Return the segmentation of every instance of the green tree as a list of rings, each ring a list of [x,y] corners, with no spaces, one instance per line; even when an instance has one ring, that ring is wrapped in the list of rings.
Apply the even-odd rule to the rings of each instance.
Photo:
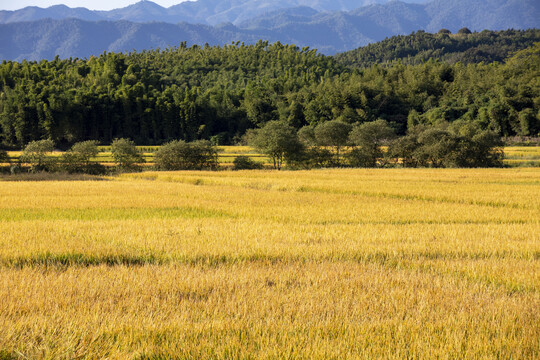
[[[10,163],[10,158],[6,150],[0,149],[0,164]]]
[[[413,133],[398,138],[390,144],[388,151],[388,157],[394,160],[395,163],[401,163],[403,167],[411,168],[418,167],[420,163],[417,152],[419,147],[418,139],[417,135]]]
[[[445,166],[450,167],[501,167],[504,156],[502,149],[503,145],[503,141],[495,132],[487,130],[480,129],[477,125],[469,123],[462,125],[455,123],[449,129],[457,139],[457,147],[454,154],[447,156],[452,160]]]
[[[418,139],[419,147],[417,151],[417,157],[421,166],[440,167],[453,167],[456,162],[456,157],[458,153],[459,139],[449,131],[439,128],[429,128],[419,134]]]
[[[137,169],[137,165],[144,163],[144,160],[141,154],[136,147],[135,143],[131,140],[123,138],[119,139],[116,139],[112,142],[111,147],[111,152],[114,160],[117,165],[120,169],[130,170]]]
[[[304,110],[301,104],[295,101],[293,101],[290,105],[288,110],[288,114],[287,121],[290,125],[296,127],[294,128],[298,128],[302,126],[306,122],[304,112]]]
[[[250,145],[272,158],[274,169],[281,170],[284,160],[295,155],[301,151],[302,147],[301,143],[299,142],[297,134],[294,128],[283,122],[277,121],[269,121],[264,127],[256,131],[255,136],[252,137]]]
[[[352,166],[369,167],[375,167],[380,159],[384,158],[384,153],[382,149],[383,145],[396,136],[394,131],[385,120],[379,119],[379,120],[362,124],[354,127],[350,134],[350,142],[356,146],[358,146],[349,153],[349,161]]]
[[[31,171],[35,172],[38,171],[51,171],[55,163],[55,159],[49,155],[54,149],[54,142],[49,139],[46,140],[32,141],[26,145],[20,158],[20,161],[31,165]]]
[[[281,44],[264,44],[202,48],[196,47],[116,54],[107,53],[97,57],[34,62],[1,62],[0,67],[0,140],[4,146],[22,146],[33,140],[51,138],[60,149],[79,141],[94,139],[107,144],[118,138],[129,138],[149,145],[175,140],[213,139],[221,144],[237,142],[252,126],[263,127],[266,122],[280,119],[297,129],[308,124],[315,126],[335,119],[351,124],[367,122],[380,117],[388,120],[400,135],[416,124],[436,125],[441,122],[481,122],[484,130],[489,127],[504,137],[529,133],[533,136],[539,132],[538,115],[540,110],[538,77],[540,46],[538,29],[524,30],[490,31],[465,35],[431,34],[421,31],[405,36],[398,36],[349,52],[331,57],[307,50]]]
[[[473,146],[472,157],[474,160],[469,162],[467,165],[471,167],[503,167],[503,160],[505,155],[503,149],[504,143],[498,134],[492,131],[486,130],[482,130],[475,133],[472,138]]]
[[[314,131],[315,137],[318,144],[324,146],[329,146],[335,148],[335,165],[339,166],[340,162],[340,151],[343,147],[348,145],[349,133],[351,132],[352,126],[349,124],[339,120],[334,120],[322,123],[317,126]]]
[[[410,129],[411,129],[420,124],[422,123],[421,118],[419,114],[416,110],[412,109],[409,113],[407,119],[407,128]]]
[[[520,131],[519,135],[527,136],[531,135],[534,136],[538,135],[540,128],[540,122],[532,108],[527,108],[522,110],[519,114]]]
[[[462,124],[460,120],[447,128],[433,127],[411,132],[406,136],[398,139],[389,146],[389,156],[397,162],[401,160],[404,167],[414,167],[418,166],[435,167],[501,167],[504,156],[502,149],[503,143],[501,139],[495,132],[480,129],[476,124]]]
[[[270,121],[276,120],[279,116],[273,97],[274,94],[261,86],[248,86],[245,93],[243,105],[248,118],[253,124],[261,126]]]
[[[325,148],[317,147],[308,148],[301,154],[302,156],[304,166],[308,168],[324,168],[333,166],[335,164],[334,155],[331,151]]]
[[[317,141],[315,137],[315,134],[314,127],[309,125],[307,125],[299,129],[297,134],[300,141],[306,146],[315,146],[317,145]]]

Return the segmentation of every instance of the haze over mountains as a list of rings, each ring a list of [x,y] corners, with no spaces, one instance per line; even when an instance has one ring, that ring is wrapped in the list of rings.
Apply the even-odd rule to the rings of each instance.
[[[162,7],[150,1],[142,1],[124,8],[107,11],[93,11],[83,8],[70,8],[61,4],[45,9],[30,7],[14,11],[0,11],[0,59],[27,60],[51,59],[56,55],[63,57],[87,57],[107,51],[128,51],[177,46],[185,40],[188,45],[197,44],[220,45],[237,41],[252,43],[261,39],[315,48],[326,55],[353,49],[394,35],[407,34],[419,30],[435,32],[444,27],[454,32],[463,27],[467,27],[473,31],[534,28],[540,27],[540,2],[536,0],[435,0],[428,2],[417,0],[399,1],[369,0],[199,0],[186,2],[167,8]]]

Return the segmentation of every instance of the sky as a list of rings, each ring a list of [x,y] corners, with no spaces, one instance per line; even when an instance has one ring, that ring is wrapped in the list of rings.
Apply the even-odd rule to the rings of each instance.
[[[111,9],[124,7],[139,1],[140,0],[0,0],[0,10],[15,10],[30,6],[36,6],[44,8],[54,5],[63,4],[72,7],[84,7],[93,10],[111,10]],[[170,7],[186,0],[151,0],[154,2],[164,7]]]

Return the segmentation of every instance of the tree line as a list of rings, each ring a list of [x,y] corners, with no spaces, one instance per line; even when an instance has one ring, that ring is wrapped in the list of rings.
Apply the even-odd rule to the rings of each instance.
[[[59,156],[52,154],[56,146],[51,139],[33,141],[26,145],[16,162],[12,161],[5,150],[0,150],[0,164],[10,164],[10,173],[15,174],[23,171],[32,173],[39,172],[60,172],[74,174],[79,173],[95,175],[101,175],[121,171],[139,171],[146,161],[132,140],[122,138],[114,140],[110,146],[110,151],[116,167],[107,167],[100,163],[96,158],[100,152],[97,141],[90,140],[76,143],[69,149]],[[174,140],[162,146],[154,153],[154,170],[216,170],[218,166],[217,148],[208,141],[200,140],[188,143],[181,140]]]
[[[306,126],[314,128],[327,122],[338,120],[353,127],[383,119],[399,137],[410,135],[415,128],[470,126],[494,132],[499,136],[536,136],[540,130],[540,83],[539,79],[540,43],[514,54],[503,63],[450,64],[432,59],[417,65],[396,64],[386,67],[375,65],[364,68],[349,67],[312,49],[261,41],[256,45],[233,44],[221,47],[187,47],[184,42],[177,48],[128,53],[107,53],[88,59],[56,59],[52,61],[22,62],[3,61],[0,65],[0,139],[2,148],[21,149],[32,141],[50,139],[58,149],[66,150],[79,141],[93,141],[108,145],[116,138],[128,138],[141,145],[160,145],[176,140],[187,142],[205,140],[217,146],[241,143],[251,129],[260,129],[274,121],[285,123],[298,131]]]
[[[280,169],[285,161],[291,167],[299,168],[338,167],[360,167],[365,168],[399,166],[404,167],[501,167],[504,156],[502,149],[503,143],[500,137],[492,131],[482,129],[472,124],[460,125],[455,123],[431,127],[417,126],[409,130],[407,135],[398,137],[395,131],[385,120],[380,119],[375,121],[352,125],[340,120],[333,120],[314,126],[306,126],[297,131],[285,122],[273,121],[266,124],[263,128],[253,131],[250,135],[250,143],[271,158],[275,169]]]
[[[500,137],[492,131],[481,129],[471,124],[461,125],[452,124],[443,126],[431,127],[416,126],[404,136],[398,137],[394,129],[384,120],[380,119],[375,121],[352,125],[340,120],[333,120],[314,126],[304,126],[298,131],[286,122],[277,120],[270,121],[260,128],[249,132],[246,137],[249,144],[272,159],[273,168],[279,170],[286,164],[289,168],[304,169],[338,167],[361,167],[365,168],[398,166],[403,167],[500,167],[504,156]],[[10,167],[12,173],[21,172],[25,163],[29,172],[54,171],[100,175],[112,171],[94,160],[99,153],[98,142],[91,140],[76,143],[60,156],[51,156],[55,146],[51,139],[30,142],[25,147],[17,163]],[[181,140],[173,140],[158,148],[154,155],[153,170],[217,170],[219,166],[217,147],[207,140],[188,142]],[[111,153],[118,170],[138,171],[145,161],[133,141],[126,139],[115,139],[111,145]],[[261,169],[262,165],[243,155],[233,161],[234,170]],[[0,163],[10,162],[5,150],[0,150]]]

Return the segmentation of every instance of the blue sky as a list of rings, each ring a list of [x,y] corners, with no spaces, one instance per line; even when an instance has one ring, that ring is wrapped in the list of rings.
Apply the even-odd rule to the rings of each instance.
[[[64,4],[70,7],[84,7],[95,10],[108,10],[116,8],[124,7],[139,1],[140,0],[0,0],[0,10],[14,10],[23,8],[27,6],[49,7],[50,6],[60,4]],[[168,7],[179,3],[185,0],[151,0],[161,6]]]

